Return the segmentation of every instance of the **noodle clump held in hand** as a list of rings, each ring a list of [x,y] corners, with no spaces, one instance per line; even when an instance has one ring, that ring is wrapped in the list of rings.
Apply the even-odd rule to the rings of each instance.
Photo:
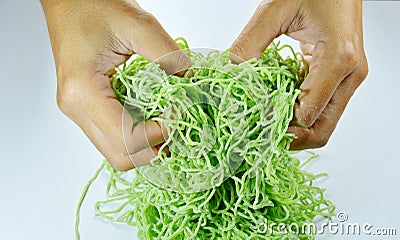
[[[221,52],[215,51],[204,54],[191,51],[184,39],[180,38],[177,43],[191,57],[193,64],[183,77],[168,75],[156,64],[152,63],[137,55],[133,56],[129,62],[117,68],[111,83],[118,100],[123,104],[136,122],[151,119],[162,123],[168,130],[168,137],[151,164],[126,172],[116,172],[108,163],[104,165],[110,175],[106,199],[96,203],[96,215],[111,221],[138,227],[138,239],[314,239],[313,233],[303,232],[302,225],[313,222],[317,216],[327,217],[332,215],[334,208],[331,202],[324,198],[323,189],[314,185],[314,180],[325,174],[313,174],[302,169],[304,164],[289,151],[290,143],[295,136],[286,132],[293,115],[293,107],[299,92],[298,88],[307,73],[302,72],[303,62],[290,46],[274,44],[264,51],[260,59],[253,59],[237,65],[230,62],[228,51]],[[289,50],[294,56],[284,58],[279,54],[282,49]],[[290,229],[291,224],[300,227]],[[162,150],[168,148],[168,154]]]

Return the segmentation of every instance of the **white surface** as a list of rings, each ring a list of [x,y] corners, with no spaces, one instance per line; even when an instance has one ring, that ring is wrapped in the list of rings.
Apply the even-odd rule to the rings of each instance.
[[[55,103],[55,71],[44,18],[38,1],[14,1],[0,0],[0,64],[1,80],[0,157],[1,161],[0,186],[0,238],[12,240],[35,239],[73,239],[74,210],[83,186],[98,166],[103,158],[90,143],[79,129],[58,110]],[[349,214],[349,222],[370,223],[377,227],[397,227],[397,236],[386,239],[400,239],[400,221],[398,217],[400,210],[399,176],[400,160],[398,152],[398,138],[400,131],[397,125],[400,118],[398,100],[400,87],[398,58],[400,51],[400,34],[398,29],[400,2],[369,2],[364,4],[365,45],[371,69],[368,78],[352,99],[328,145],[319,151],[321,157],[309,167],[314,171],[327,171],[331,176],[320,184],[328,188],[327,196],[335,202],[338,211],[343,211]],[[258,1],[163,1],[148,0],[141,1],[143,7],[155,15],[173,37],[185,36],[192,47],[206,47],[224,49],[229,46],[251,15]],[[83,206],[81,231],[83,240],[135,239],[135,231],[123,226],[108,224],[94,217],[92,207],[95,201],[103,197],[106,176],[102,175],[91,190]],[[360,236],[337,236],[324,236],[324,239],[360,239]],[[362,239],[375,239],[363,235]]]

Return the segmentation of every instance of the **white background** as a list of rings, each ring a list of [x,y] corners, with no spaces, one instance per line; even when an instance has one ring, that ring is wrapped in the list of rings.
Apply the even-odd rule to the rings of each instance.
[[[73,239],[74,210],[82,189],[86,181],[99,165],[103,158],[79,129],[57,109],[55,101],[56,78],[44,16],[39,1],[12,1],[0,0],[0,170],[0,238],[11,240],[36,239]],[[399,77],[400,37],[399,29],[400,17],[400,2],[365,2],[364,7],[365,46],[370,68],[369,76],[353,97],[328,145],[317,151],[321,157],[310,166],[309,170],[329,172],[330,176],[319,184],[328,188],[327,195],[337,205],[337,210],[346,212],[349,216],[348,222],[361,223],[370,223],[376,227],[397,227],[397,237],[387,237],[387,239],[400,239],[400,221],[398,216],[400,212],[399,173],[400,164],[399,151],[399,109],[400,81]],[[226,49],[231,44],[253,12],[258,1],[168,1],[142,0],[142,6],[155,15],[173,37],[184,36],[192,47],[203,47]],[[104,189],[107,178],[103,173],[89,193],[87,200],[83,205],[81,231],[82,240],[135,239],[135,231],[127,227],[110,224],[94,217],[92,207],[95,201],[104,197]],[[360,236],[328,236],[322,239],[360,239]],[[375,239],[363,235],[362,239]]]

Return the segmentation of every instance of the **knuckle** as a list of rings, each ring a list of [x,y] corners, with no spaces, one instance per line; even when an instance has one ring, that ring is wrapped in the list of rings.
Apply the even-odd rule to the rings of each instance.
[[[122,12],[123,12],[133,18],[133,19],[142,23],[154,21],[155,17],[150,13],[145,10],[139,6],[139,5],[126,2],[122,4],[121,7]]]
[[[117,171],[127,171],[132,169],[136,167],[132,164],[132,163],[128,154],[121,154],[118,156],[107,158],[107,159],[111,166]]]
[[[231,47],[229,53],[230,58],[232,62],[236,63],[240,63],[244,61],[245,61],[246,57],[245,55],[245,51],[242,43],[237,40]]]
[[[315,136],[312,146],[313,144],[313,148],[320,148],[326,146],[329,140],[329,136],[325,135],[317,135],[319,134],[313,136]]]
[[[109,161],[110,165],[117,171],[126,171],[130,170],[134,168],[132,165],[122,164],[111,161]]]
[[[280,0],[262,0],[259,4],[256,10],[257,11],[258,11],[261,13],[267,14],[268,12],[269,11],[278,10],[282,8],[282,1]]]
[[[367,62],[365,59],[365,62],[359,66],[359,67],[358,71],[360,80],[363,81],[367,76],[369,71],[369,67]]]
[[[119,146],[119,150],[122,151],[124,150],[127,151],[128,155],[132,155],[138,152],[141,149],[138,149],[137,144],[134,144],[135,141],[133,140],[129,141],[129,140],[124,139],[125,142],[121,145],[122,144],[119,144],[120,148]],[[123,145],[124,148],[122,148]]]
[[[66,108],[66,107],[62,98],[61,95],[57,89],[56,100],[56,101],[58,108],[64,112],[64,111]]]
[[[329,140],[332,133],[333,132],[329,130],[325,128],[321,128],[321,126],[315,126],[317,127],[313,129],[312,137],[313,135],[312,143],[312,147],[315,148],[320,148],[326,146]]]
[[[258,9],[264,11],[270,7],[272,6],[270,5],[272,5],[274,1],[268,0],[262,0],[258,6]]]
[[[84,94],[82,91],[81,85],[79,79],[73,78],[69,78],[71,79],[66,79],[60,84],[61,83],[58,84],[57,97],[57,103],[60,109],[62,110],[68,106],[69,105],[78,105],[83,99]]]
[[[183,75],[183,73],[182,72],[188,69],[192,64],[191,60],[187,54],[182,50],[179,50],[172,53],[173,61],[171,61],[172,63],[171,69],[167,69],[171,74],[179,74]]]
[[[183,50],[179,50],[177,56],[176,60],[177,64],[177,65],[180,69],[178,70],[185,70],[191,66],[192,64],[192,62],[190,58]]]
[[[136,9],[135,12],[135,19],[140,23],[144,24],[153,25],[157,23],[158,23],[157,19],[150,13],[142,9]]]
[[[318,113],[316,109],[311,109],[313,110],[306,110],[300,113],[298,117],[297,116],[297,121],[302,127],[306,127],[308,128],[312,126],[315,121],[317,114]]]
[[[312,114],[308,114],[306,115],[302,118],[300,119],[300,123],[304,125],[306,127],[311,127],[314,121],[314,116]]]
[[[232,45],[230,49],[230,53],[234,55],[238,55],[244,52],[244,48],[241,42],[237,40],[238,41],[235,41],[233,45]]]
[[[343,64],[345,66],[349,68],[353,68],[357,63],[358,59],[357,58],[357,51],[355,50],[356,48],[354,43],[350,41],[349,41],[340,48],[339,53],[339,59]]]
[[[319,139],[315,142],[315,146],[316,148],[320,148],[326,146],[328,142],[329,138],[323,137],[321,138],[317,138]]]

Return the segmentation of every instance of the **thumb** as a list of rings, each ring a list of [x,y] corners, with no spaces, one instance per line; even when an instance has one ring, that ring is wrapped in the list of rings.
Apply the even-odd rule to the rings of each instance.
[[[120,18],[119,27],[116,34],[124,47],[123,50],[128,55],[136,53],[142,56],[148,60],[153,61],[159,64],[161,68],[165,70],[169,74],[175,74],[187,69],[191,66],[191,61],[189,57],[177,44],[170,36],[155,17],[151,14],[137,6],[133,6],[131,10],[126,18]]]
[[[293,7],[287,8],[291,4],[285,4],[287,1],[263,1],[257,8],[255,12],[238,37],[231,46],[230,51],[230,55],[232,62],[238,63],[253,58],[259,58],[263,52],[274,39],[282,34],[288,29],[290,22],[288,16],[295,16],[289,12],[292,11]]]

